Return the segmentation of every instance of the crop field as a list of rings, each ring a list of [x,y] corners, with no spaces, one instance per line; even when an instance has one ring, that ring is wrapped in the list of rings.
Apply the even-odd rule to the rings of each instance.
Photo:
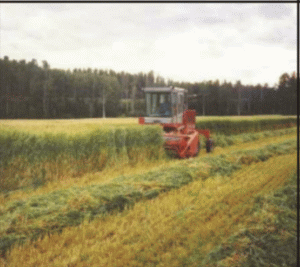
[[[100,119],[96,118],[94,119],[64,119],[42,120],[1,120],[0,125],[0,130],[5,129],[20,130],[36,134],[51,133],[65,133],[69,134],[84,133],[107,127],[111,128],[138,125],[138,118],[112,118]],[[282,128],[289,127],[290,122],[296,125],[296,116],[264,115],[260,116],[232,116],[228,117],[220,116],[198,116],[196,120],[197,126],[199,128],[208,128],[217,133],[224,133],[227,129],[229,134],[244,132],[254,132],[264,130],[272,130],[278,128]]]
[[[181,160],[170,157],[164,153],[161,127],[152,125],[142,126],[137,124],[137,119],[103,119],[55,120],[1,120],[0,126],[0,266],[42,266],[293,266],[296,262],[296,202],[297,140],[296,117],[273,116],[197,118],[197,127],[212,129],[215,148],[213,153],[207,154],[203,148],[197,157]]]

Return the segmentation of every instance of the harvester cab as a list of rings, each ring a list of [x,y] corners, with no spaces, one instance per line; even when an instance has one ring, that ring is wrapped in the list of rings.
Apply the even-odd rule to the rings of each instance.
[[[198,155],[200,148],[200,141],[199,134],[205,135],[206,139],[206,148],[207,152],[211,152],[213,148],[213,143],[211,139],[209,130],[204,130],[196,129],[195,125],[196,123],[196,114],[195,110],[188,110],[186,98],[187,90],[175,87],[147,87],[142,90],[145,92],[146,108],[146,117],[139,117],[139,124],[160,124],[163,126],[165,143],[164,146],[167,150],[172,152],[176,156],[180,158],[186,158]]]
[[[145,92],[146,108],[146,112],[147,116],[145,118],[145,123],[163,123],[161,124],[170,123],[182,123],[183,114],[184,108],[185,96],[186,90],[181,88],[167,87],[146,87],[143,91]]]

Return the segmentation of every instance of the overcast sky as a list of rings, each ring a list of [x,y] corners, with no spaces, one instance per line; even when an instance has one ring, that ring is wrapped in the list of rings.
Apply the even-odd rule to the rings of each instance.
[[[170,78],[175,81],[198,82],[219,79],[221,83],[225,80],[234,83],[239,80],[244,84],[268,83],[271,87],[278,82],[279,76],[285,72],[291,73],[296,70],[297,46],[297,4],[270,3],[260,4],[205,4],[201,3],[143,4],[115,4],[90,4],[8,4],[0,4],[1,13],[0,50],[1,59],[6,55],[11,59],[31,61],[34,57],[41,67],[42,60],[47,60],[51,68],[65,69],[86,68],[110,69],[132,73],[153,71],[166,79]]]

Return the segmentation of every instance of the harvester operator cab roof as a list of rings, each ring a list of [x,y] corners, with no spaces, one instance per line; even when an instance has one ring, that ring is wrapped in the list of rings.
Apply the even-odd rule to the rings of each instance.
[[[145,123],[182,123],[182,118],[185,107],[185,94],[187,90],[181,88],[175,87],[147,87],[142,90],[145,92],[146,108],[146,112]]]

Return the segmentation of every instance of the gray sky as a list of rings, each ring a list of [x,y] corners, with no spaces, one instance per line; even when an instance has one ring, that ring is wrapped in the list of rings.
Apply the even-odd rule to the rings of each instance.
[[[1,40],[0,55],[2,59],[6,54],[11,59],[31,61],[34,57],[41,66],[42,60],[47,60],[51,67],[63,69],[86,68],[111,69],[133,73],[153,71],[166,79],[170,78],[176,81],[197,82],[219,79],[221,83],[225,80],[234,83],[238,80],[245,84],[267,83],[271,86],[278,82],[279,76],[285,72],[291,73],[296,70],[297,45],[296,24],[297,4],[270,3],[260,4],[205,4],[201,3],[143,4],[116,4],[65,4],[0,4],[1,14]]]

